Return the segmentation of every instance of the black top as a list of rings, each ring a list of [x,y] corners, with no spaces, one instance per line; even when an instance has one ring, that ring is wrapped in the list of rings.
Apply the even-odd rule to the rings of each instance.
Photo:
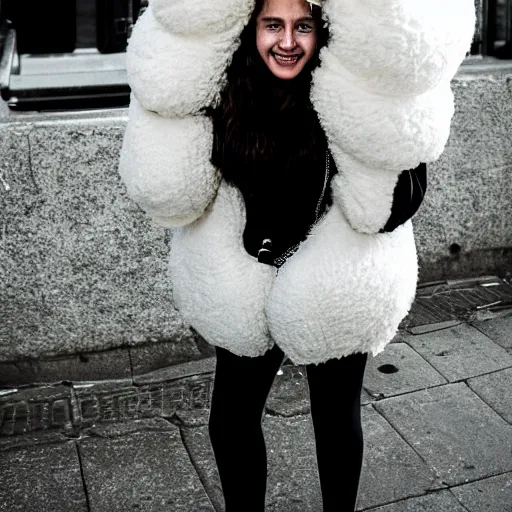
[[[326,160],[327,142],[318,123],[318,138],[309,159],[302,162],[287,163],[287,157],[295,142],[293,132],[301,127],[290,123],[285,114],[277,116],[276,124],[281,127],[280,133],[275,133],[276,151],[273,160],[263,165],[256,163],[234,177],[233,182],[243,194],[246,206],[246,227],[244,233],[244,244],[248,253],[257,258],[265,238],[271,240],[271,253],[268,257],[276,258],[305,239],[316,218],[316,212],[320,198],[324,194],[319,213],[323,213],[327,205],[331,203],[329,182],[336,169],[331,159],[330,172],[327,176]],[[267,258],[264,262],[271,263]]]
[[[279,160],[264,169],[253,168],[247,174],[245,179],[233,180],[244,196],[246,207],[246,225],[243,237],[245,249],[254,257],[259,257],[260,262],[280,266],[284,261],[286,252],[293,249],[306,238],[316,219],[318,201],[325,192],[318,212],[321,216],[332,203],[330,188],[330,182],[337,170],[335,163],[328,149],[325,135],[318,150],[324,157],[310,164],[295,167],[295,173],[287,173]],[[394,192],[390,215],[385,225],[379,232],[391,232],[411,218],[418,210],[423,200],[427,187],[427,165],[422,163],[416,168],[403,171],[399,176]],[[326,152],[329,159],[329,172],[326,167]],[[271,247],[263,242],[267,239],[271,239]],[[270,249],[270,253],[259,250],[266,247]]]

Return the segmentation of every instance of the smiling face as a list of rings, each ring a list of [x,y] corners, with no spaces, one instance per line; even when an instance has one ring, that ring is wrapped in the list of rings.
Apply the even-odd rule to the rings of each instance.
[[[265,63],[273,74],[280,79],[289,80],[296,77],[315,53],[317,42],[317,31],[315,22],[311,14],[309,4],[304,0],[267,0],[257,18],[256,25],[256,44],[258,51]]]

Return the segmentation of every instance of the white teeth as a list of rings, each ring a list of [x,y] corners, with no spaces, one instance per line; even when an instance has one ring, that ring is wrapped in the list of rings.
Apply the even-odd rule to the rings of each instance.
[[[276,59],[288,62],[292,62],[293,61],[298,60],[299,56],[288,57],[284,57],[277,54],[274,54],[274,55]]]

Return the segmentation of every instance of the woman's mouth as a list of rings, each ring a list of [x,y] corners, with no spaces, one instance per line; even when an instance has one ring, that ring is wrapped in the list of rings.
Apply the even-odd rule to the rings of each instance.
[[[286,66],[290,67],[295,65],[299,59],[304,55],[300,54],[288,56],[284,56],[274,53],[272,53],[272,55],[278,64],[282,66]]]

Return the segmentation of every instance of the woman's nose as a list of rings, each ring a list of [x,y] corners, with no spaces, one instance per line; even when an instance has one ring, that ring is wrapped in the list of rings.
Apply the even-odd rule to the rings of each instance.
[[[283,31],[283,35],[280,42],[280,47],[286,50],[289,50],[294,48],[296,44],[294,36],[293,29],[291,28],[287,28]]]

